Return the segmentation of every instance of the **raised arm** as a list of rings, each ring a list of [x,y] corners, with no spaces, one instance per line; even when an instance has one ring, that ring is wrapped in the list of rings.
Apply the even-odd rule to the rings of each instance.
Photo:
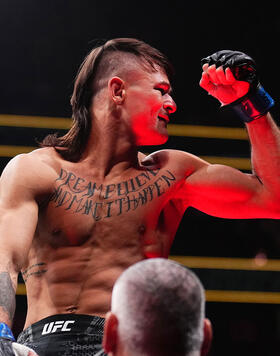
[[[252,147],[252,161],[253,171],[251,175],[243,173],[233,168],[217,165],[211,165],[201,161],[196,161],[196,170],[186,179],[189,204],[205,212],[216,216],[234,218],[280,218],[280,135],[279,130],[268,111],[273,106],[273,100],[263,89],[258,80],[254,61],[249,57],[241,52],[227,51],[220,51],[208,57],[203,60],[203,72],[200,84],[208,93],[219,100],[222,105],[236,111],[237,115],[245,122],[249,135]]]
[[[32,175],[32,168],[29,163],[30,159],[26,157],[28,155],[21,155],[10,161],[3,172],[0,181],[0,292],[0,336],[12,340],[12,335],[9,335],[10,332],[8,327],[11,327],[15,309],[15,294],[17,286],[18,273],[26,260],[31,245],[37,222],[38,208],[35,198],[34,178],[31,179]],[[3,350],[3,343],[1,338],[1,345],[0,350]]]
[[[250,123],[246,124],[251,144],[251,160],[253,169],[255,173],[260,179],[264,186],[271,191],[275,199],[276,204],[280,205],[280,134],[279,129],[269,113],[258,120],[253,121]]]

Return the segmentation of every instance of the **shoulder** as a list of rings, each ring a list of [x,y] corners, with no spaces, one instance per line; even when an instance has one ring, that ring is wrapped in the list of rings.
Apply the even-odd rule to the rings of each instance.
[[[209,163],[190,153],[184,151],[171,149],[163,149],[165,150],[160,150],[143,157],[141,161],[141,164],[146,167],[153,168],[172,168],[176,171],[180,171],[183,175],[187,176],[193,172],[209,164]]]
[[[44,167],[47,168],[48,166],[51,167],[58,159],[57,154],[53,148],[41,148],[28,153],[19,154],[11,159],[4,169],[2,175],[6,173],[19,173],[24,175],[28,175],[35,170],[39,171],[38,170]]]
[[[53,148],[41,148],[28,153],[20,154],[11,159],[2,172],[0,181],[1,185],[1,191],[7,186],[21,187],[25,189],[29,188],[37,192],[38,192],[50,182],[55,173],[57,164],[59,166],[59,157]]]

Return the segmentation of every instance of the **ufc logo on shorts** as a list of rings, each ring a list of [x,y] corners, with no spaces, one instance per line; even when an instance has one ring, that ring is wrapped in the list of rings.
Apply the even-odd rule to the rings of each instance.
[[[58,321],[45,324],[43,328],[42,335],[51,334],[49,333],[54,333],[59,330],[64,332],[71,331],[71,328],[68,326],[76,322],[73,320],[68,320],[66,321]]]

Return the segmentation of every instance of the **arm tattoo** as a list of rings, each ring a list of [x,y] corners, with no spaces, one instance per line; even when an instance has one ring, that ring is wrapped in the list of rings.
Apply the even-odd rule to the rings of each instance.
[[[0,298],[0,306],[8,316],[11,322],[12,322],[14,316],[16,304],[15,299],[15,292],[10,276],[8,272],[1,272],[0,275],[0,291],[1,289]]]

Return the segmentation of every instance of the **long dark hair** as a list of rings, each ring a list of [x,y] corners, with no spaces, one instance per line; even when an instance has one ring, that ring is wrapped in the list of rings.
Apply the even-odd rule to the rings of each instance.
[[[173,73],[173,68],[167,57],[158,50],[142,41],[134,38],[117,38],[108,41],[92,50],[86,57],[80,67],[75,80],[73,93],[71,98],[72,114],[73,123],[68,132],[63,136],[59,137],[55,134],[47,135],[40,145],[42,147],[55,147],[58,152],[66,159],[72,161],[78,161],[86,146],[91,128],[91,119],[89,111],[92,98],[94,94],[94,81],[99,67],[105,54],[112,52],[127,52],[133,54],[142,60],[154,70],[156,65],[162,68],[170,80]]]

